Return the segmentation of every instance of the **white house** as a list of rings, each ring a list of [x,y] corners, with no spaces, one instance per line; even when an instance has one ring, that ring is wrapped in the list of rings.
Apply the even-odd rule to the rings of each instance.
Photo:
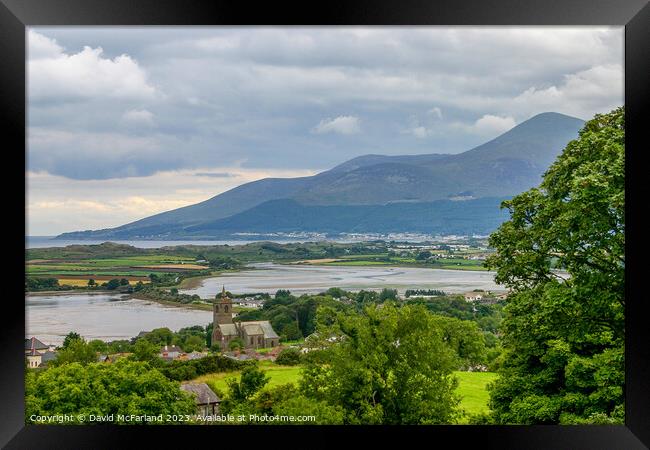
[[[469,292],[464,294],[464,297],[466,301],[470,301],[471,302],[484,299],[483,298],[484,294],[483,292]]]

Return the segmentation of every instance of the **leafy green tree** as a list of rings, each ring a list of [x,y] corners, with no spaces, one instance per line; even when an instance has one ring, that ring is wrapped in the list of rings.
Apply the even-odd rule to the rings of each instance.
[[[115,340],[117,341],[112,341],[108,343],[108,353],[117,353],[132,352],[132,344],[127,340]]]
[[[81,340],[82,338],[79,334],[73,331],[68,333],[64,339],[62,346],[63,349],[67,349],[73,341],[77,340]]]
[[[277,328],[279,333],[280,333],[280,337],[284,340],[294,340],[301,339],[303,336],[300,330],[297,322],[294,320],[289,322],[285,325]]]
[[[454,392],[458,380],[452,375],[458,360],[452,348],[445,343],[443,330],[433,316],[422,305],[397,307],[387,303],[380,308],[374,305],[365,308],[362,314],[340,314],[337,321],[341,333],[337,343],[325,350],[326,360],[308,358],[301,382],[301,391],[309,398],[342,408],[345,413],[345,424],[433,424],[450,423],[456,420],[460,414],[457,409],[459,399]],[[317,330],[322,335],[336,334],[333,328]]]
[[[106,285],[106,289],[109,290],[113,290],[117,289],[120,285],[120,281],[117,279],[110,279]]]
[[[120,286],[128,286],[130,284],[128,279],[124,278],[121,278],[119,282]]]
[[[160,346],[155,344],[150,341],[146,339],[138,339],[133,346],[132,353],[133,351],[132,359],[139,361],[146,361],[151,362],[158,358],[158,355],[160,351]]]
[[[301,360],[301,354],[299,349],[293,347],[289,347],[282,350],[276,358],[275,363],[281,365],[292,366],[300,364]]]
[[[91,278],[91,279],[88,280],[88,286],[90,287],[94,287],[96,284],[95,280]]]
[[[97,339],[88,342],[89,347],[91,347],[94,352],[101,353],[106,353],[108,349],[108,344],[101,340]]]
[[[179,343],[183,351],[187,352],[198,351],[202,350],[205,346],[205,339],[201,336],[195,335],[191,335],[186,337],[183,341]]]
[[[234,338],[229,342],[228,346],[229,350],[241,349],[245,347],[243,340],[240,338]]]
[[[397,300],[398,298],[398,291],[395,289],[383,288],[379,295],[379,301],[382,302],[389,300]]]
[[[57,278],[43,278],[27,277],[25,280],[25,291],[57,290],[60,286]]]
[[[336,287],[333,287],[328,289],[325,293],[325,294],[330,296],[334,298],[340,298],[348,294],[345,291],[340,288]]]
[[[418,252],[418,253],[415,258],[417,262],[418,261],[424,261],[431,257],[432,255],[432,253],[431,252],[427,250],[428,251],[424,251]]]
[[[158,371],[146,363],[121,360],[111,364],[93,363],[85,366],[76,362],[58,367],[49,368],[37,377],[32,374],[27,376],[25,394],[26,398],[25,409],[27,423],[31,415],[47,415],[70,414],[78,424],[78,414],[93,415],[106,415],[113,414],[117,423],[125,423],[118,420],[118,415],[148,415],[169,414],[174,415],[193,414],[196,408],[193,398],[188,394],[180,390],[178,383],[168,380]]]
[[[57,354],[57,357],[52,361],[49,364],[53,366],[59,366],[76,362],[85,365],[90,363],[97,362],[97,354],[93,347],[87,343],[83,338],[79,338],[70,340],[66,347],[61,349]]]
[[[247,401],[256,393],[267,384],[270,379],[270,377],[256,365],[248,365],[242,371],[239,380],[232,378],[226,380],[229,390],[229,399],[235,403],[239,403]]]
[[[491,405],[497,423],[603,423],[607,421],[621,423],[624,397],[624,312],[625,256],[624,109],[619,108],[608,114],[597,115],[585,124],[576,140],[571,141],[546,173],[540,186],[523,193],[504,203],[512,216],[488,240],[497,252],[487,260],[488,267],[496,269],[496,281],[512,289],[505,308],[502,326],[504,352],[498,379],[491,388]],[[552,269],[552,261],[565,275]]]
[[[148,341],[159,346],[171,345],[174,337],[174,334],[169,328],[163,327],[152,330],[143,337]]]

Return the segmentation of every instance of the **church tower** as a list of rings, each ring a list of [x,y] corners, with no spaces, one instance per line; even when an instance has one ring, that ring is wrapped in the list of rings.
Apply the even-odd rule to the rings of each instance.
[[[225,286],[223,286],[222,293],[216,296],[213,308],[213,324],[233,324],[232,315],[232,304],[231,300],[227,295],[225,290]]]
[[[224,286],[220,295],[218,294],[215,298],[213,306],[213,320],[212,345],[219,345],[222,351],[226,350],[229,342],[231,333],[222,331],[221,325],[233,324],[232,317],[232,303],[230,298],[228,298]]]

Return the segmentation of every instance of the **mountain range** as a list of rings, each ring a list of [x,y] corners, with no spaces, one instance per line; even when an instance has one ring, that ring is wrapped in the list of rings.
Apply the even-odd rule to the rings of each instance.
[[[433,154],[391,156],[370,154],[354,158],[328,170],[309,177],[289,178],[268,178],[244,184],[199,203],[158,214],[114,228],[65,233],[57,237],[67,239],[223,239],[238,233],[316,232],[336,234],[349,233],[414,232],[434,234],[485,234],[491,232],[507,217],[507,213],[499,208],[501,201],[539,184],[541,177],[571,139],[575,139],[585,121],[561,114],[549,112],[536,115],[486,143],[459,154]]]

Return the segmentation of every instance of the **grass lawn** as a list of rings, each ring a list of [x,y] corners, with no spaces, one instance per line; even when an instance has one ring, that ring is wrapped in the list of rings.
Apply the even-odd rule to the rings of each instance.
[[[469,414],[488,413],[488,406],[489,395],[486,389],[487,384],[495,379],[497,375],[491,372],[463,372],[457,371],[453,373],[459,378],[459,382],[458,393],[462,396],[461,407]],[[281,366],[269,361],[261,361],[259,367],[267,373],[271,378],[267,386],[272,387],[289,383],[293,383],[297,385],[300,374],[301,366]],[[226,379],[238,377],[239,371],[232,372],[209,374],[201,376],[193,380],[197,382],[205,382],[212,389],[219,394],[223,395],[227,390]]]
[[[457,371],[455,374],[459,380],[458,393],[462,396],[461,407],[469,414],[488,413],[488,406],[489,394],[486,388],[488,383],[496,379],[497,374],[492,372],[465,372]]]
[[[272,387],[284,384],[293,383],[297,385],[301,366],[285,366],[277,365],[269,361],[260,361],[260,368],[265,371],[268,376],[270,376],[270,380],[267,386]],[[216,392],[220,391],[223,395],[227,390],[226,378],[235,378],[239,376],[239,371],[218,373],[204,375],[192,380],[198,382],[205,382],[212,389]]]

